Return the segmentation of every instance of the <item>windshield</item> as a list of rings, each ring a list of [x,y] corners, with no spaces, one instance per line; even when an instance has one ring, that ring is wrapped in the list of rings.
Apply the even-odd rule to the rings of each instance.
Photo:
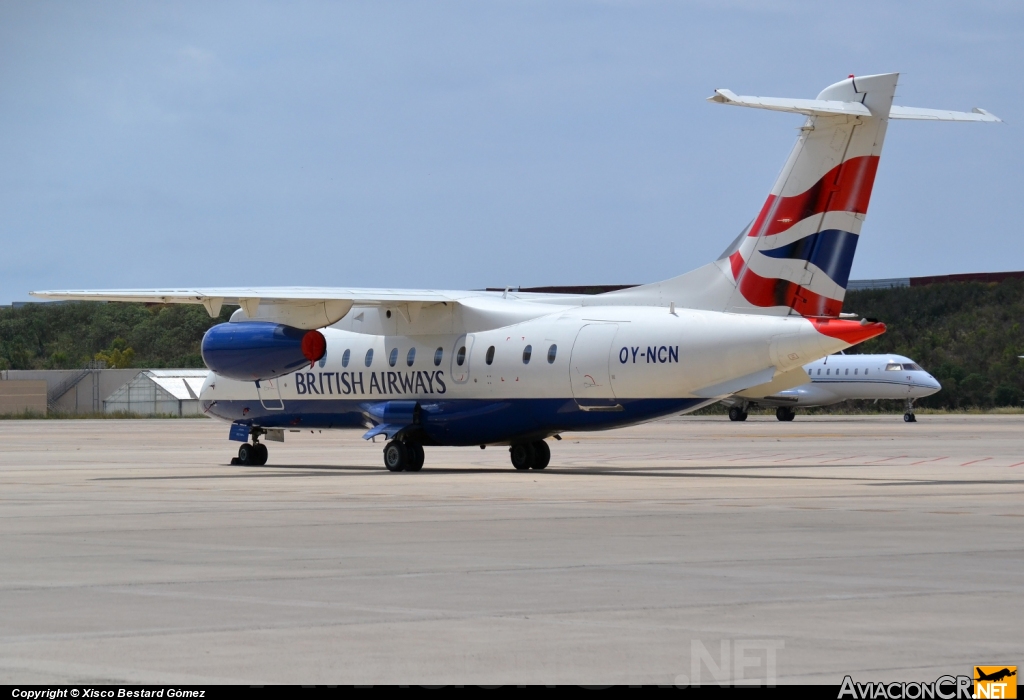
[[[918,364],[914,363],[904,363],[902,366],[904,370],[917,371],[924,371]]]

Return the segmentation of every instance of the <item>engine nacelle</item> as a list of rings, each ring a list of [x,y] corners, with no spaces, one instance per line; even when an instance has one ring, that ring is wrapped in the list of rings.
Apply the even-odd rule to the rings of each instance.
[[[305,330],[280,324],[261,322],[235,322],[216,325],[207,331],[202,340],[202,356],[206,365],[217,374],[234,380],[247,381],[273,379],[321,359],[326,354],[326,339],[318,330]]]

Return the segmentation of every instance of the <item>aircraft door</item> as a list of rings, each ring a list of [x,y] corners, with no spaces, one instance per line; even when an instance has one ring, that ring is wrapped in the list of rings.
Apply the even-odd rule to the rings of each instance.
[[[610,323],[587,324],[579,331],[572,348],[570,363],[570,379],[573,396],[582,410],[623,410],[616,400],[610,376],[610,358],[613,341],[619,325]]]
[[[470,335],[462,335],[456,341],[452,349],[451,355],[450,376],[452,381],[457,384],[461,384],[468,381],[470,373],[470,361],[473,344],[474,336]]]
[[[280,378],[261,380],[257,381],[256,385],[261,404],[266,410],[283,410],[284,407],[280,392]]]

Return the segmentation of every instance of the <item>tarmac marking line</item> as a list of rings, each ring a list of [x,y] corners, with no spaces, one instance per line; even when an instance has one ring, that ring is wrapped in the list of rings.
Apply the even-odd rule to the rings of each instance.
[[[987,457],[985,458],[979,459],[967,462],[960,465],[961,466],[966,466],[980,462],[987,461],[992,459],[991,457]]]

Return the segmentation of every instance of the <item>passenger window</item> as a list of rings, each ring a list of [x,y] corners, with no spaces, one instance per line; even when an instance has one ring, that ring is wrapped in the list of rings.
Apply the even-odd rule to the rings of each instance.
[[[813,375],[813,370],[808,370],[808,375],[811,376]]]
[[[443,358],[443,347],[438,347],[435,352],[434,357],[434,365],[439,366]]]
[[[466,348],[467,347],[463,346],[458,349],[456,360],[458,366],[462,366],[464,364],[466,356]]]
[[[856,376],[859,372],[859,369],[857,368],[855,368],[855,374]]]
[[[844,376],[849,374],[849,371],[847,367],[844,372]]]
[[[365,364],[367,367],[371,366],[373,359],[373,350],[372,348],[367,351],[365,358]]]
[[[869,370],[867,367],[865,370],[865,375],[868,375],[869,374]]]
[[[495,350],[495,346],[490,346],[487,351],[485,357],[485,361],[487,365],[491,365],[493,361],[494,357]]]
[[[902,366],[898,363],[888,363],[886,366],[886,371],[902,371]]]
[[[389,366],[393,367],[396,365],[398,356],[398,348],[394,348],[389,355]]]
[[[830,375],[830,369],[827,369],[826,371],[826,375]]]
[[[416,352],[415,347],[409,349],[406,360],[407,362],[407,366],[413,366],[415,360]]]
[[[346,349],[343,354],[342,359],[342,366],[347,367],[349,363],[351,355],[350,349]]]
[[[532,353],[532,345],[528,345],[524,348],[523,355],[523,363],[527,365],[530,361]]]
[[[556,358],[557,352],[557,344],[552,344],[549,348],[547,355],[547,359],[549,364],[553,364]]]
[[[820,367],[817,371],[817,375],[819,376],[821,375],[821,371]]]

